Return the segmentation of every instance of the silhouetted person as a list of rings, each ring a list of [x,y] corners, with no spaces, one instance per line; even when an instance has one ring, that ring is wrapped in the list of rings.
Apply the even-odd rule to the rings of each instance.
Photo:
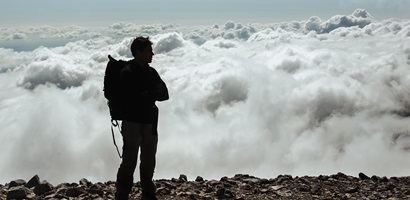
[[[152,181],[156,162],[156,156],[158,137],[157,131],[158,113],[158,109],[155,104],[156,101],[163,101],[169,99],[168,91],[166,86],[155,69],[149,66],[152,60],[154,54],[152,50],[152,43],[148,38],[142,37],[138,37],[131,43],[131,51],[134,59],[128,61],[128,65],[120,72],[122,98],[125,106],[125,117],[122,123],[123,151],[122,162],[117,172],[116,192],[115,196],[117,200],[129,199],[128,197],[133,185],[133,176],[137,163],[138,153],[140,148],[140,178],[142,190],[142,200],[156,200],[156,186]]]

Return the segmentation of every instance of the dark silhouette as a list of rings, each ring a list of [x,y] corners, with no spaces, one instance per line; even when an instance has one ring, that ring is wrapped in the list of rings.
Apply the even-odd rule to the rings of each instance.
[[[117,177],[115,198],[118,200],[128,199],[128,197],[133,185],[133,176],[137,163],[139,149],[141,150],[140,157],[140,177],[142,192],[142,200],[156,200],[156,187],[152,181],[156,162],[156,156],[158,137],[157,129],[158,117],[158,109],[155,104],[156,101],[163,101],[169,99],[168,91],[166,86],[155,69],[149,66],[153,56],[152,43],[148,38],[142,37],[138,37],[131,43],[131,51],[134,59],[128,61],[128,65],[123,68],[120,74],[121,97],[124,104],[124,115],[122,123],[123,151],[122,162],[118,170]]]

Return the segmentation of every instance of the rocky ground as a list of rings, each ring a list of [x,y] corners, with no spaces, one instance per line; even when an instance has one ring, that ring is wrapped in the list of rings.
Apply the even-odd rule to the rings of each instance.
[[[342,173],[338,173],[330,176],[314,176],[293,177],[289,175],[280,175],[276,178],[264,179],[242,174],[235,175],[234,177],[223,177],[219,180],[206,180],[198,176],[195,181],[189,181],[185,175],[169,180],[154,180],[158,188],[157,193],[158,199],[163,200],[180,200],[184,199],[195,200],[233,199],[237,200],[276,199],[391,199],[410,199],[410,177],[383,177],[373,176],[369,177],[361,172],[358,177],[349,176]],[[54,186],[44,180],[42,182],[38,176],[35,176],[27,182],[21,179],[12,181],[4,185],[0,185],[0,199],[80,199],[113,199],[115,188],[115,182],[111,181],[94,183],[82,178],[78,183],[64,183]],[[141,192],[139,183],[135,183],[130,199],[139,199]]]

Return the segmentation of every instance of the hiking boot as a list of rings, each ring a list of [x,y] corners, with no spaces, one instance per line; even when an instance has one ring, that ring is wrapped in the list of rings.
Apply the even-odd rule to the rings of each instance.
[[[117,187],[117,189],[115,195],[115,200],[128,200],[129,192],[130,194],[129,190],[125,190],[125,189],[121,187]]]
[[[120,195],[116,194],[115,196],[115,200],[128,200],[128,195]]]
[[[157,196],[154,194],[143,193],[142,196],[141,200],[159,200],[155,197]]]

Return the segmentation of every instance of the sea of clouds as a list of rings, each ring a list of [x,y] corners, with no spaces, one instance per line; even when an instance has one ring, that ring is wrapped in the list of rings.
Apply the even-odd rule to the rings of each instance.
[[[394,19],[376,20],[365,10],[357,9],[350,15],[340,15],[324,20],[314,16],[304,21],[263,24],[243,24],[230,21],[222,25],[204,26],[186,26],[170,24],[142,25],[120,22],[107,27],[42,27],[0,28],[0,184],[19,178],[28,179],[36,174],[55,184],[62,182],[75,182],[84,177],[92,181],[114,180],[120,161],[112,141],[108,108],[102,91],[104,73],[109,54],[118,59],[131,59],[129,44],[136,35],[150,36],[155,54],[152,65],[159,73],[169,88],[170,100],[156,104],[160,107],[159,141],[155,179],[176,177],[182,173],[193,179],[199,175],[209,179],[245,173],[261,177],[275,177],[280,174],[303,175],[333,174],[339,172],[355,175],[360,172],[384,176],[405,176],[410,172],[410,19]],[[122,139],[117,131],[116,139],[121,149]]]

